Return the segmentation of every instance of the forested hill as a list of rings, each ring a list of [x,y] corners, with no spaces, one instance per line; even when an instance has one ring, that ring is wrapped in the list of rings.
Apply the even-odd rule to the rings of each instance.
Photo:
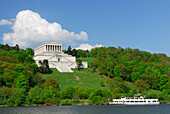
[[[108,47],[108,48],[103,47],[101,48],[96,48],[91,50],[89,54],[89,55],[94,57],[91,67],[92,70],[97,72],[102,75],[105,75],[111,78],[118,77],[122,78],[124,80],[129,81],[134,83],[136,82],[140,83],[140,82],[144,83],[149,84],[148,89],[162,90],[168,88],[168,77],[170,81],[170,57],[168,57],[164,54],[152,54],[148,52],[145,51],[141,51],[137,49],[126,48],[124,49],[120,47],[116,48],[112,47]]]

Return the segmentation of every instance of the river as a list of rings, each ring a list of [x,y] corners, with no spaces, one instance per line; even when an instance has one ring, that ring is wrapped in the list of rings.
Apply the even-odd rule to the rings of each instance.
[[[1,107],[0,110],[0,114],[170,114],[170,104],[165,104],[160,105],[154,105],[130,106],[116,105],[112,106],[108,105],[94,106],[90,105],[92,106],[46,106],[28,107]]]

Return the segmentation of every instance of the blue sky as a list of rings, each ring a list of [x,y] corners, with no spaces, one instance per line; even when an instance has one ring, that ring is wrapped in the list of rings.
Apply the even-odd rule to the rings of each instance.
[[[26,10],[30,10],[39,14],[42,18],[47,20],[49,23],[58,22],[62,27],[70,32],[74,32],[78,35],[81,31],[85,31],[88,35],[88,41],[77,40],[74,42],[77,44],[72,47],[79,47],[81,43],[88,44],[93,46],[97,44],[101,44],[106,47],[111,46],[117,47],[120,46],[124,48],[129,47],[133,48],[137,48],[144,51],[148,51],[152,53],[164,53],[170,56],[170,46],[169,48],[170,40],[170,0],[0,0],[0,19],[7,19],[5,20],[15,19],[17,14],[21,11]],[[11,30],[12,25],[0,25],[0,43],[3,43],[3,34],[6,33],[13,32],[12,28]]]

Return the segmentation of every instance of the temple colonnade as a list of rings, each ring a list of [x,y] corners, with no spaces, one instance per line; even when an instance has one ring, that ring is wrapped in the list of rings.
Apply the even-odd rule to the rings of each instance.
[[[46,51],[53,52],[62,52],[62,46],[60,45],[47,45],[45,46],[46,48],[45,47]]]

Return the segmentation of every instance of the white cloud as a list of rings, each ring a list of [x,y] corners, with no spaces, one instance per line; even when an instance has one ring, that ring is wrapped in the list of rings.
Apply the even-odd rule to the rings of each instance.
[[[50,23],[46,20],[42,18],[41,18],[39,14],[29,10],[23,10],[25,11],[20,11],[17,15],[15,20],[13,19],[15,21],[13,26],[12,27],[13,33],[7,33],[3,34],[3,42],[12,45],[19,44],[22,48],[29,47],[34,47],[42,43],[49,41],[55,41],[63,43],[65,45],[75,45],[75,40],[79,40],[86,41],[88,40],[88,36],[86,32],[82,31],[81,30],[80,34],[75,34],[74,32],[70,32],[64,29],[62,29],[61,25],[55,22],[54,23]]]
[[[100,44],[100,45],[97,44],[93,46],[88,44],[82,44],[78,47],[74,49],[77,49],[88,50],[92,50],[90,49],[98,47],[102,47],[104,46]]]
[[[12,25],[12,22],[4,19],[3,18],[0,22],[0,25]]]
[[[17,19],[10,19],[10,21],[15,21]]]

